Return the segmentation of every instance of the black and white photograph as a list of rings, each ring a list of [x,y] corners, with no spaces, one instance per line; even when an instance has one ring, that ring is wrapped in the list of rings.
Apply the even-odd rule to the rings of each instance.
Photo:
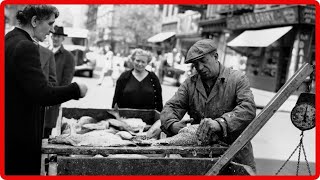
[[[161,176],[199,175],[206,176],[316,176],[316,146],[315,73],[316,11],[319,5],[315,2],[311,4],[18,4],[4,4],[4,108],[4,173],[4,178],[15,175],[58,176],[132,176],[136,175]]]

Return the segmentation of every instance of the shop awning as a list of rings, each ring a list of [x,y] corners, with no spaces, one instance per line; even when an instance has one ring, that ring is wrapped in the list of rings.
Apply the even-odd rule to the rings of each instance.
[[[177,33],[173,32],[162,32],[160,33],[159,33],[149,38],[147,41],[153,43],[161,42],[175,35]]]
[[[293,28],[291,27],[293,26],[285,26],[287,27],[272,28],[268,29],[256,30],[247,30],[242,33],[227,44],[228,46],[243,47],[266,47],[268,46],[280,38]]]

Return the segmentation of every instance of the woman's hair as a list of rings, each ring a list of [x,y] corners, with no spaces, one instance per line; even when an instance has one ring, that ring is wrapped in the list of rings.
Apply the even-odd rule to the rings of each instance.
[[[49,5],[27,5],[23,10],[19,10],[16,15],[16,18],[21,25],[27,25],[31,20],[33,16],[37,16],[35,17],[39,20],[45,20],[49,19],[52,14],[54,14],[56,19],[59,15],[59,12],[57,8],[53,6]]]
[[[142,56],[146,56],[147,58],[147,63],[150,63],[151,59],[152,61],[152,57],[151,53],[145,50],[138,48],[136,49],[134,49],[132,54],[131,57],[132,61],[134,61],[136,56],[138,55]]]

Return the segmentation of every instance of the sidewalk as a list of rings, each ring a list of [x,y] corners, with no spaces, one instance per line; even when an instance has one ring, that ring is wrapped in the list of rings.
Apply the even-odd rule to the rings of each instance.
[[[257,89],[253,88],[251,88],[252,92],[253,92],[254,98],[257,108],[262,109],[269,103],[276,93],[275,92],[271,92]],[[291,95],[282,105],[278,110],[278,111],[287,112],[291,112],[291,111],[295,105],[297,101],[298,97],[297,95]]]

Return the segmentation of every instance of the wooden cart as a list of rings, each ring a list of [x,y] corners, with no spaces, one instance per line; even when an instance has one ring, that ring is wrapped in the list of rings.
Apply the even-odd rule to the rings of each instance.
[[[127,147],[78,147],[66,145],[54,144],[48,144],[47,141],[43,141],[42,153],[55,158],[51,158],[48,175],[204,175],[213,165],[217,161],[218,157],[224,153],[227,148],[219,145],[211,147],[193,147],[171,146]],[[83,116],[90,116],[100,120],[108,118],[110,115],[107,110],[97,109],[62,108],[62,116],[68,118],[73,118],[78,119]],[[119,109],[122,117],[128,117],[140,118],[148,124],[152,124],[159,119],[159,112],[152,110]],[[249,175],[245,166],[235,163],[230,163],[221,174],[236,175]],[[147,154],[156,156],[147,158],[133,157],[128,155],[123,158],[113,158],[103,157],[112,154]],[[205,156],[208,158],[199,158],[199,155]],[[177,154],[181,155],[180,157],[174,156]],[[103,155],[98,157],[94,155]]]
[[[138,147],[104,148],[90,147],[78,147],[55,145],[50,145],[44,142],[42,150],[44,154],[58,154],[55,166],[57,169],[56,174],[61,175],[65,174],[82,175],[205,175],[219,175],[224,174],[233,175],[250,175],[249,167],[231,162],[230,162],[236,153],[240,150],[253,138],[285,101],[301,84],[314,70],[314,66],[305,63],[283,86],[267,105],[248,126],[229,148],[220,146],[214,147]],[[188,155],[189,154],[197,155],[199,154],[212,156],[212,158],[150,158],[146,159],[140,158],[116,158],[74,157],[63,156],[63,155],[78,154],[91,155],[100,154],[104,155],[113,154],[155,154],[159,153]],[[89,115],[98,119],[107,117],[106,110],[80,109],[63,109],[63,117],[73,118],[79,118],[85,115]],[[147,124],[151,124],[160,117],[158,113],[146,110],[121,110],[120,115],[126,117],[141,117]]]

